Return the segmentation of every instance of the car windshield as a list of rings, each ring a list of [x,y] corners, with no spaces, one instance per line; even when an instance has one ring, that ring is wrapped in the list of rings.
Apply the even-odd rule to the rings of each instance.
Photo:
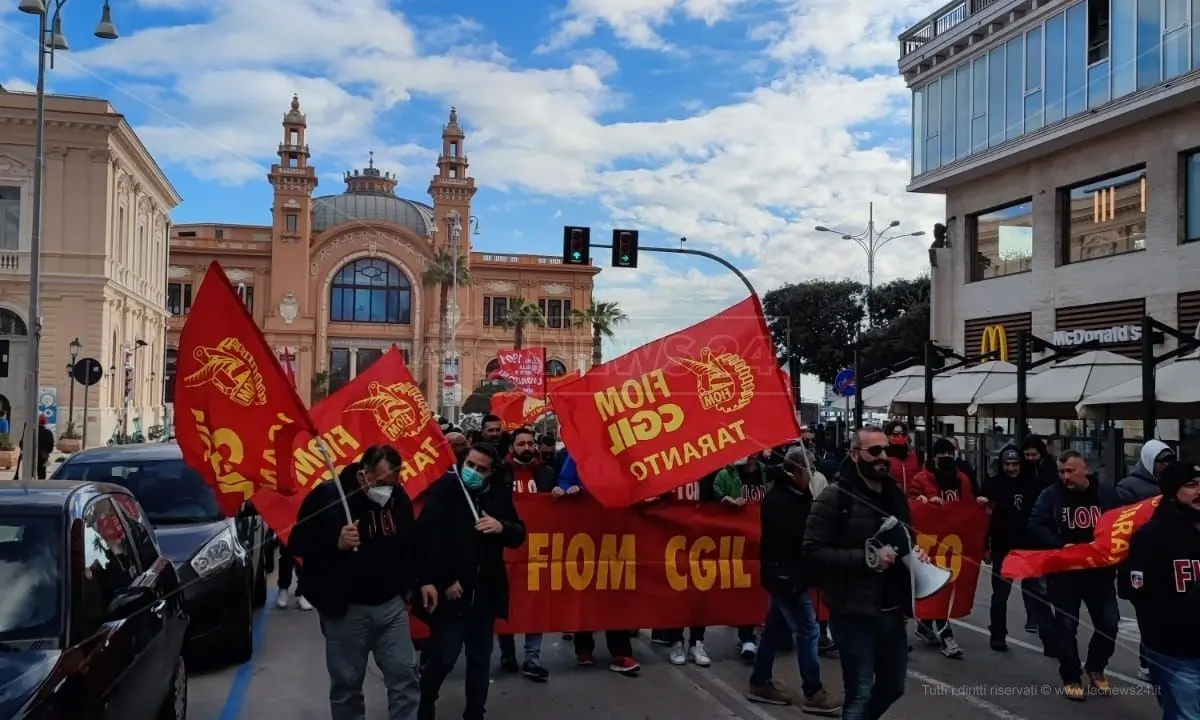
[[[215,496],[201,476],[179,459],[115,462],[96,462],[78,461],[65,463],[56,474],[56,479],[113,483],[127,488],[136,498],[152,525],[183,524],[215,521],[222,518]]]
[[[0,509],[0,588],[0,642],[55,637],[60,633],[63,572],[63,552],[64,534],[58,514],[20,514]]]

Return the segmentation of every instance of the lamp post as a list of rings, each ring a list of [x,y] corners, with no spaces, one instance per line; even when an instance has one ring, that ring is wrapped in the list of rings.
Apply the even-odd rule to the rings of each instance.
[[[69,403],[67,429],[69,430],[73,429],[74,415],[75,384],[74,369],[82,346],[78,337],[75,337],[69,345],[69,349],[70,361],[67,367],[67,372],[69,380]]]
[[[893,229],[900,225],[900,220],[894,220],[881,230],[877,230],[874,214],[874,203],[870,202],[868,224],[865,230],[856,234],[845,233],[828,227],[819,225],[814,228],[817,232],[833,233],[840,236],[844,240],[854,241],[867,254],[868,272],[868,285],[867,292],[864,302],[868,331],[873,326],[871,315],[871,297],[874,287],[875,259],[877,252],[893,240],[906,237],[917,237],[925,235],[925,231],[918,231],[900,234],[888,234]]]
[[[48,59],[52,68],[55,51],[67,51],[69,47],[63,31],[61,12],[67,0],[51,0],[51,7],[43,0],[20,0],[19,11],[38,16],[37,44],[39,57],[36,90],[35,145],[35,161],[33,175],[33,214],[30,245],[30,265],[28,321],[34,330],[28,341],[25,397],[26,413],[37,408],[39,392],[39,366],[41,327],[39,300],[41,273],[41,239],[43,208],[43,177],[45,158],[45,85]],[[111,19],[111,10],[107,0],[103,4],[101,19],[93,33],[98,39],[115,40],[119,35]],[[24,447],[31,448],[30,457],[37,457],[38,423],[25,423]],[[36,471],[35,463],[21,463],[21,481],[32,481]]]

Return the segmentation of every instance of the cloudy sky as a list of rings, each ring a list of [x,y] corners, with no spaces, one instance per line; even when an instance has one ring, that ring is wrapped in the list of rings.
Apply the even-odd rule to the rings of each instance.
[[[882,221],[900,220],[902,231],[929,230],[943,210],[942,198],[907,194],[910,96],[896,70],[897,34],[942,4],[918,0],[461,0],[111,0],[121,39],[107,43],[92,38],[101,0],[74,0],[66,8],[65,27],[73,51],[60,54],[48,85],[53,92],[106,96],[125,114],[185,198],[174,220],[269,223],[270,187],[264,179],[281,136],[280,122],[293,93],[300,94],[323,192],[340,192],[342,171],[362,166],[373,149],[378,165],[401,176],[401,194],[424,200],[448,107],[457,106],[468,134],[466,149],[479,186],[474,211],[480,221],[479,251],[560,253],[562,225],[588,225],[603,238],[614,226],[640,229],[643,245],[680,246],[720,253],[746,272],[760,292],[813,277],[865,279],[865,255],[852,243],[812,230],[819,223],[855,233],[865,228],[869,201]],[[598,277],[598,298],[618,301],[632,318],[617,345],[625,349],[697,321],[745,297],[742,284],[714,263],[643,254],[638,270],[604,270]],[[36,17],[15,12],[15,0],[0,4],[0,86],[27,90],[35,78]],[[877,259],[877,282],[917,275],[927,262],[928,237],[902,239],[887,246]],[[811,381],[804,395],[820,396]]]

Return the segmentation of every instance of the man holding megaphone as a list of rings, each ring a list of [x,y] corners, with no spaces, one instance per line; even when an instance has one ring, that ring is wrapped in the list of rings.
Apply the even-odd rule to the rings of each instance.
[[[855,433],[847,460],[842,466],[837,481],[815,499],[805,528],[803,551],[820,575],[825,604],[830,609],[832,631],[838,642],[844,687],[843,719],[848,720],[877,720],[905,691],[908,657],[906,619],[915,615],[915,600],[932,594],[949,582],[949,573],[928,563],[928,558],[911,541],[911,517],[906,496],[889,473],[888,436],[876,429],[863,429]]]

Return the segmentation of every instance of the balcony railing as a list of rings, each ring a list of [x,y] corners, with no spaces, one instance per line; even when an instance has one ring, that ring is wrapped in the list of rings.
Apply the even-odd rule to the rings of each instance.
[[[28,253],[8,251],[0,251],[0,275],[17,275],[28,274],[28,269],[22,269],[25,264],[24,260]]]
[[[928,42],[965,22],[970,17],[982,11],[999,0],[954,0],[899,36],[901,59],[917,51]]]

